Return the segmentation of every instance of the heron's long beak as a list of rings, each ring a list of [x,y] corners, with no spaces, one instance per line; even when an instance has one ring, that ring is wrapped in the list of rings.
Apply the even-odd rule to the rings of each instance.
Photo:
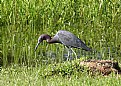
[[[38,47],[40,43],[39,41],[36,46],[34,51],[36,51],[36,50]]]

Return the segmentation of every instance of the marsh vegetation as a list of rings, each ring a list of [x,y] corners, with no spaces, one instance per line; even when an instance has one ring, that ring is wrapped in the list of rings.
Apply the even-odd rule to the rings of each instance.
[[[78,55],[79,58],[85,59],[91,58],[98,59],[98,56],[101,56],[101,59],[106,59],[115,60],[121,63],[121,1],[119,0],[81,0],[1,0],[1,11],[0,20],[1,18],[0,25],[0,63],[1,67],[0,76],[0,82],[3,81],[1,84],[7,85],[9,84],[12,86],[15,84],[19,86],[23,83],[23,85],[39,85],[37,86],[44,85],[56,85],[54,86],[61,85],[69,84],[76,85],[102,85],[107,84],[111,86],[117,85],[121,84],[121,79],[114,76],[112,76],[109,78],[100,76],[95,78],[93,78],[84,74],[77,78],[75,74],[71,76],[71,78],[64,77],[59,76],[51,77],[44,79],[38,75],[42,72],[41,68],[45,68],[49,64],[61,63],[64,62],[64,57],[66,57],[67,52],[62,44],[57,44],[49,45],[45,42],[41,43],[36,52],[33,51],[35,47],[39,36],[44,33],[54,36],[58,30],[65,30],[69,31],[73,33],[82,40],[86,43],[86,45],[95,50],[97,52],[89,53],[81,50],[73,49]],[[65,80],[69,80],[66,84]]]

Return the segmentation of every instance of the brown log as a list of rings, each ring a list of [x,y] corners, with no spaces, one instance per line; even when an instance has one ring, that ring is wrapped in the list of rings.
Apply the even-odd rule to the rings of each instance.
[[[112,72],[116,73],[117,74],[121,74],[121,69],[118,64],[118,62],[116,62],[109,60],[86,60],[88,61],[84,61],[80,62],[80,66],[85,66],[89,68],[93,73],[97,72],[97,71],[103,75],[108,75]]]

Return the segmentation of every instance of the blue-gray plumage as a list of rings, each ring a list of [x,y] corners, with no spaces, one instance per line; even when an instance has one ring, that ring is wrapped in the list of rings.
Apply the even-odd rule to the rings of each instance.
[[[36,50],[38,46],[43,40],[47,40],[47,42],[51,44],[52,43],[60,43],[64,45],[69,48],[81,48],[87,51],[91,51],[91,49],[90,48],[86,46],[87,45],[83,43],[85,42],[83,42],[73,34],[71,32],[63,30],[59,30],[56,35],[52,38],[50,38],[52,37],[46,34],[42,34],[38,39],[38,42],[35,48],[35,50]]]

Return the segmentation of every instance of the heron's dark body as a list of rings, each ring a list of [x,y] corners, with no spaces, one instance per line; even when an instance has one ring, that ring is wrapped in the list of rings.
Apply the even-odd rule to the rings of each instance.
[[[86,46],[87,45],[83,43],[85,42],[83,42],[73,34],[71,32],[63,30],[59,30],[56,35],[52,38],[48,35],[46,34],[44,34],[39,37],[37,46],[35,47],[35,51],[36,50],[40,42],[44,41],[42,40],[47,40],[47,42],[51,44],[54,43],[60,43],[64,45],[69,48],[72,48],[70,47],[75,48],[81,48],[87,51],[91,51],[91,49]]]

